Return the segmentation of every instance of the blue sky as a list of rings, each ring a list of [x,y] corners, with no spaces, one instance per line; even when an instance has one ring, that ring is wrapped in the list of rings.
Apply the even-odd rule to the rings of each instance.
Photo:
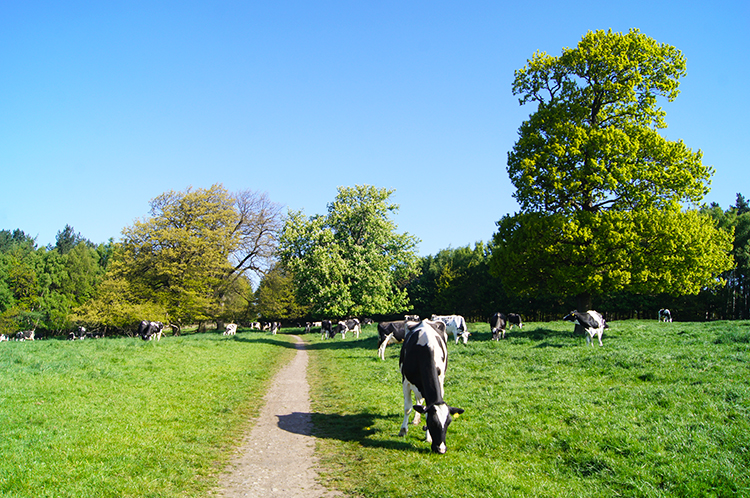
[[[119,238],[122,229],[148,214],[150,200],[166,191],[223,184],[229,191],[262,190],[286,209],[303,210],[308,215],[325,213],[339,186],[367,184],[394,189],[399,231],[417,235],[422,256],[491,239],[497,219],[518,209],[506,171],[507,154],[516,142],[518,126],[534,109],[520,106],[511,89],[513,75],[537,50],[558,56],[563,47],[574,47],[588,30],[607,29],[626,33],[631,27],[681,50],[688,61],[678,100],[665,105],[669,127],[663,134],[704,152],[704,162],[716,168],[707,201],[730,207],[738,192],[750,198],[749,77],[750,5],[746,0],[707,2],[485,2],[368,1],[178,2],[46,2],[5,0],[0,7],[0,229],[21,229],[45,246],[68,224],[94,243]]]

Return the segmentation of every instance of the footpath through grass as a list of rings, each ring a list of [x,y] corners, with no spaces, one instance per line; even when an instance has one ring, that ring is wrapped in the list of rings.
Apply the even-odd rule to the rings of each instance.
[[[256,416],[272,375],[296,353],[291,336],[243,332],[231,338],[212,333],[163,338],[160,342],[144,342],[138,338],[111,338],[69,342],[56,340],[0,343],[0,497],[94,498],[113,497],[204,497],[216,481],[216,471],[225,464],[249,417]]]
[[[316,427],[325,479],[355,497],[482,497],[493,496],[574,497],[645,496],[663,497],[750,496],[750,322],[672,323],[614,321],[604,335],[604,347],[586,347],[584,338],[572,334],[572,325],[566,322],[528,324],[520,331],[515,327],[504,341],[491,342],[488,324],[469,324],[472,335],[467,346],[450,344],[445,398],[448,403],[466,410],[448,429],[447,455],[431,454],[421,427],[411,426],[405,439],[397,436],[404,411],[398,364],[399,346],[388,346],[385,362],[376,358],[376,326],[368,326],[359,340],[351,338],[322,341],[312,335],[310,378]]]

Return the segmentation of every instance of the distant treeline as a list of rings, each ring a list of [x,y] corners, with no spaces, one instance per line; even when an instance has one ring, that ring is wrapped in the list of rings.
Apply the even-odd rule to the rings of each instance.
[[[80,323],[78,309],[98,294],[117,244],[112,241],[96,245],[67,225],[57,236],[55,245],[37,247],[35,240],[20,229],[0,231],[0,331],[5,334],[31,329],[52,335],[63,335],[80,325],[98,325]],[[574,299],[555,296],[538,296],[522,298],[506,293],[501,278],[490,274],[489,263],[492,252],[491,243],[478,242],[472,247],[448,248],[420,259],[420,275],[402,284],[407,290],[411,307],[409,312],[425,317],[435,314],[460,314],[470,321],[483,321],[497,311],[520,313],[527,322],[557,320],[576,306]],[[722,319],[750,319],[750,208],[742,195],[738,194],[736,204],[725,210],[715,203],[702,209],[718,221],[719,228],[734,232],[733,256],[736,267],[721,276],[723,284],[714,289],[704,289],[699,294],[686,296],[618,294],[593,297],[593,306],[611,320],[634,318],[656,319],[659,308],[669,308],[676,321],[698,321]],[[275,294],[250,290],[245,309],[235,315],[239,321],[282,320],[288,323],[303,322],[311,318],[304,315],[301,307],[285,306],[293,313],[273,313]],[[123,333],[127,327],[115,328],[109,332]],[[378,320],[399,315],[372,317]]]

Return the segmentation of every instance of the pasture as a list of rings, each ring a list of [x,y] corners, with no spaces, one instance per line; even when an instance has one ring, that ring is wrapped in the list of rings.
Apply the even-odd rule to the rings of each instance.
[[[377,497],[429,496],[434,497],[575,497],[648,496],[661,497],[750,496],[750,322],[668,323],[633,321],[613,322],[603,336],[604,347],[586,347],[584,337],[573,335],[573,325],[567,322],[533,323],[511,330],[504,341],[491,342],[489,324],[470,323],[471,336],[468,345],[450,343],[445,401],[467,411],[448,427],[447,455],[431,454],[421,427],[411,426],[405,439],[397,436],[403,415],[403,400],[398,369],[399,345],[387,347],[385,362],[376,357],[375,326],[366,327],[361,340],[324,341],[312,336],[313,359],[309,375],[313,391],[313,409],[325,479],[352,496]]]
[[[431,454],[420,427],[412,426],[404,439],[397,436],[404,410],[398,365],[399,345],[387,347],[385,362],[376,357],[376,326],[364,327],[361,338],[321,340],[319,332],[302,336],[311,343],[309,376],[323,480],[351,496],[374,497],[465,497],[750,496],[750,322],[672,323],[637,321],[613,322],[603,337],[604,347],[586,347],[583,336],[574,336],[572,323],[527,323],[522,330],[512,329],[504,341],[492,342],[488,323],[469,324],[472,335],[467,345],[450,343],[445,399],[450,404],[467,410],[448,428],[447,455]],[[157,343],[128,338],[69,341],[10,342],[0,344],[0,497],[208,497],[250,417],[256,413],[271,376],[296,353],[290,336],[240,330],[237,336],[227,337],[214,333],[167,337]]]
[[[109,497],[205,497],[216,481],[215,473],[226,462],[249,417],[257,413],[270,378],[296,352],[289,337],[247,332],[230,338],[213,333],[164,338],[159,342],[145,342],[138,338],[113,338],[73,341],[0,342],[0,497],[98,498]]]

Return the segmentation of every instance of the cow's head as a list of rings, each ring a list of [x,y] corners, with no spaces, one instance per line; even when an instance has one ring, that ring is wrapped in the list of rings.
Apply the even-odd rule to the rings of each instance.
[[[465,409],[452,407],[443,402],[424,407],[420,405],[414,405],[414,409],[420,413],[425,414],[427,424],[423,429],[429,432],[431,440],[431,448],[434,453],[444,454],[446,451],[446,441],[447,429],[452,421],[452,415],[463,414]]]

